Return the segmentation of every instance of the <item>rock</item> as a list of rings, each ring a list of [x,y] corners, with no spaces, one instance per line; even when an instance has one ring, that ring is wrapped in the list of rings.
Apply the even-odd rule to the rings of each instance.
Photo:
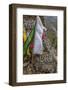
[[[26,67],[29,63],[30,62],[25,62],[23,65],[23,67]]]

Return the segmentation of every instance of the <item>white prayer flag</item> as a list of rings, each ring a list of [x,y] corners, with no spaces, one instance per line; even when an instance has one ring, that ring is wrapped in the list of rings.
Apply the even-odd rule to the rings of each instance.
[[[43,52],[43,47],[42,38],[43,30],[43,26],[41,20],[39,16],[36,17],[36,21],[35,34],[34,43],[33,54],[42,54]]]

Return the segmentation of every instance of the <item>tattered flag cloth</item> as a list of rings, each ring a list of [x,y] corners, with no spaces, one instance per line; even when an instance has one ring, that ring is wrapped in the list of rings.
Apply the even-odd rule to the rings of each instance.
[[[43,42],[45,35],[43,30],[47,31],[46,30],[46,29],[43,25],[39,16],[36,17],[36,21],[35,25],[33,25],[31,32],[26,32],[24,29],[24,36],[23,34],[24,38],[23,36],[24,40],[24,44],[23,49],[24,53],[23,51],[24,56],[29,55],[30,49],[32,50],[32,54],[42,54],[43,52]]]
[[[24,53],[23,51],[24,57],[27,53],[27,51],[30,44],[34,37],[35,33],[35,26],[33,26],[32,30],[26,40],[24,44],[23,49]]]
[[[36,21],[35,34],[34,43],[33,54],[42,54],[43,52],[43,47],[42,38],[43,30],[43,26],[41,20],[39,16],[36,17]]]

